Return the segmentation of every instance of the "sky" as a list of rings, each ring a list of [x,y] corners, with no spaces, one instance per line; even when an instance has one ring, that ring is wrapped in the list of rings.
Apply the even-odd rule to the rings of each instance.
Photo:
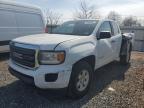
[[[100,14],[102,16],[106,16],[110,11],[114,11],[118,13],[123,16],[128,16],[130,15],[139,17],[144,19],[144,0],[86,0],[90,5],[94,5],[97,10]],[[53,11],[58,12],[62,14],[64,19],[69,19],[73,18],[73,13],[77,10],[79,6],[80,0],[7,0],[9,1],[13,1],[22,2],[27,4],[31,4],[39,6],[43,11],[44,12],[46,12],[47,9],[49,9]]]

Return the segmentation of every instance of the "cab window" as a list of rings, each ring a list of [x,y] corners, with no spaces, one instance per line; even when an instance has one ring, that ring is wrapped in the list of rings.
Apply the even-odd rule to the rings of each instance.
[[[120,31],[118,26],[115,22],[111,22],[114,34],[113,32],[113,34],[114,36],[120,34]]]

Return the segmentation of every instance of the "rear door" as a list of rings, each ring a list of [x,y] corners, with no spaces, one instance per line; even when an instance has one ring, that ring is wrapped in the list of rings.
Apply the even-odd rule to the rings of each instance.
[[[112,27],[112,31],[111,44],[114,51],[114,57],[119,57],[119,56],[121,45],[122,38],[120,30],[117,24],[113,21],[110,22]]]
[[[97,47],[96,45],[97,55],[97,63],[98,67],[103,66],[103,65],[108,63],[112,61],[113,53],[113,51],[111,43],[111,38],[106,38],[108,39],[101,39],[97,41]],[[101,33],[99,32],[106,31],[112,32],[111,26],[109,21],[106,21],[102,23],[98,31],[97,36]]]

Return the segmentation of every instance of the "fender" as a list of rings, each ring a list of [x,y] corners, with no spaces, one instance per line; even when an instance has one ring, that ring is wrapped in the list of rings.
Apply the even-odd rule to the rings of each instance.
[[[70,49],[70,53],[69,53],[71,57],[71,59],[72,61],[71,60],[72,64],[73,64],[82,59],[89,56],[94,55],[95,55],[94,51],[95,53],[95,45],[91,42],[85,42],[87,43],[83,43],[76,45],[72,46]]]
[[[80,60],[86,57],[93,55],[95,56],[96,54],[95,55],[96,50],[95,52],[96,48],[96,41],[92,38],[88,37],[90,38],[81,39],[80,41],[80,39],[68,41],[63,43],[58,46],[57,46],[55,50],[65,50],[66,52],[66,56],[65,63],[69,65],[73,65],[74,64]]]

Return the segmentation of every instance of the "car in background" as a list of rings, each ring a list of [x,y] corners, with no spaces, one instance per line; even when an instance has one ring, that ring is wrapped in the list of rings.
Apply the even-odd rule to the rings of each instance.
[[[13,39],[19,37],[28,35],[44,33],[45,31],[45,24],[43,16],[41,9],[35,6],[30,5],[26,5],[14,2],[2,1],[0,1],[0,53],[3,52],[9,52],[9,42]]]

